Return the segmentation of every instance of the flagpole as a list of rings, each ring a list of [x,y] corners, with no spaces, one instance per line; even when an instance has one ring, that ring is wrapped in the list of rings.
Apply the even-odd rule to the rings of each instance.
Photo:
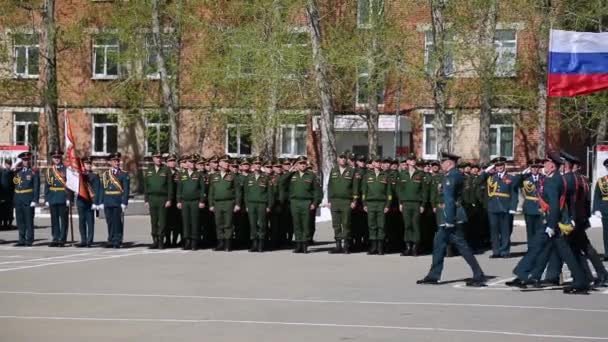
[[[75,241],[74,238],[74,231],[73,212],[72,208],[74,204],[75,203],[71,203],[76,200],[77,196],[76,194],[73,196],[73,200],[70,204],[68,209],[70,224],[70,229],[71,241],[73,245]],[[68,120],[67,102],[64,102],[64,137],[68,135],[67,134],[69,128],[67,124]],[[65,140],[66,148],[67,146],[67,139],[63,139]],[[70,159],[70,164],[71,164],[71,157]],[[70,169],[72,166],[73,165],[70,165]]]

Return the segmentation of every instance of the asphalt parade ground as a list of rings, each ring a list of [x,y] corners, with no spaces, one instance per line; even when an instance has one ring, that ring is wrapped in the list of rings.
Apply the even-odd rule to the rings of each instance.
[[[13,247],[17,231],[0,231],[0,341],[290,341],[449,341],[608,341],[608,287],[587,295],[564,295],[561,290],[523,291],[505,287],[503,283],[511,279],[511,271],[519,257],[490,260],[488,252],[477,257],[489,279],[487,288],[466,288],[463,281],[472,274],[460,256],[447,259],[442,285],[416,285],[415,281],[423,277],[430,266],[431,256],[402,257],[397,254],[370,257],[364,253],[345,255],[330,255],[332,232],[329,222],[318,224],[315,238],[318,242],[308,255],[293,254],[288,249],[260,254],[241,250],[229,253],[204,250],[193,252],[176,249],[149,250],[145,244],[150,242],[148,217],[126,217],[125,248],[116,250],[100,248],[51,248],[47,246],[50,232],[48,219],[36,220],[36,246],[31,248]],[[513,236],[515,254],[525,252],[524,227],[516,227]],[[589,233],[595,247],[602,253],[601,229],[595,227]],[[105,223],[97,220],[95,241],[106,241]]]

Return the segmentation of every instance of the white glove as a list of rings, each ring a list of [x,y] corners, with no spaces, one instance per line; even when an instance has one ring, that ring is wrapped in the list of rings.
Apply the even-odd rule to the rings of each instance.
[[[495,165],[491,165],[484,170],[486,173],[494,169],[495,167]]]
[[[94,211],[98,209],[97,205],[93,205],[95,204],[91,205],[91,209]]]
[[[68,206],[70,206],[70,201],[68,200],[66,200],[66,206],[70,207]]]
[[[517,213],[517,212],[513,210],[509,210],[509,214],[514,215],[518,214]]]
[[[599,210],[594,212],[594,216],[601,218],[602,216],[601,212]]]
[[[127,206],[128,205],[122,204],[121,205],[122,211],[123,213],[126,212]]]
[[[45,202],[45,206],[48,207],[50,206],[49,202]]]
[[[34,208],[35,206],[36,208],[36,203],[32,201],[30,204],[30,207]]]
[[[530,173],[530,167],[529,167],[523,171],[522,174],[526,174]]]
[[[552,238],[555,234],[554,230],[551,228],[547,227],[545,230],[545,233],[550,237],[548,238]]]
[[[98,211],[99,210],[103,210],[104,208],[104,204],[101,204],[97,206]]]

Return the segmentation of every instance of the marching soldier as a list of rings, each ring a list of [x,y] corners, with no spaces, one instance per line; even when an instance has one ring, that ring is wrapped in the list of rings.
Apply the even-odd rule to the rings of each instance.
[[[528,163],[530,174],[523,178],[521,185],[524,197],[523,212],[526,225],[527,241],[529,250],[534,234],[543,229],[543,218],[542,211],[539,204],[538,190],[541,182],[544,178],[544,175],[540,174],[540,168],[542,168],[542,160],[534,159]]]
[[[104,214],[108,228],[108,242],[105,247],[118,249],[122,246],[124,231],[124,217],[128,204],[130,184],[130,179],[128,174],[120,169],[120,165],[121,153],[114,153],[109,156],[111,168],[102,174],[102,192],[101,190],[98,209],[104,210]]]
[[[180,173],[176,166],[178,158],[176,154],[171,154],[167,157],[166,164],[167,167],[170,171],[170,175],[172,182],[171,189],[170,203],[167,212],[168,217],[174,218],[171,220],[167,221],[167,228],[165,231],[167,241],[166,245],[170,247],[178,247],[184,242],[179,240],[182,232],[181,214],[176,204],[176,191],[178,180],[179,182]]]
[[[45,204],[50,210],[52,237],[52,241],[49,246],[52,247],[64,247],[67,238],[68,224],[68,209],[70,205],[70,200],[66,186],[66,169],[62,162],[63,152],[56,150],[51,153],[53,164],[50,168],[47,168],[46,173]]]
[[[603,229],[604,255],[604,261],[608,261],[608,175],[598,178],[594,193],[593,208],[594,216],[601,218],[602,222]],[[604,167],[608,168],[608,158],[603,163]]]
[[[15,192],[14,203],[16,214],[16,218],[19,234],[18,242],[14,245],[18,247],[27,246],[32,246],[34,239],[34,226],[33,221],[35,208],[39,198],[39,189],[40,185],[39,174],[37,170],[32,168],[30,164],[32,154],[29,152],[23,152],[17,157],[21,159],[20,169],[14,173],[13,182],[15,186]]]
[[[94,241],[94,236],[95,212],[99,203],[99,196],[101,184],[99,177],[92,169],[92,157],[87,157],[82,159],[84,167],[83,177],[90,197],[87,199],[77,195],[76,204],[78,209],[79,221],[79,229],[81,238],[81,242],[75,247],[91,247]]]
[[[330,251],[331,254],[342,253],[350,254],[350,243],[352,239],[351,228],[351,217],[352,211],[356,206],[359,191],[358,189],[360,174],[356,173],[354,169],[346,164],[346,155],[343,154],[338,156],[338,166],[331,170],[328,186],[328,204],[331,211],[336,247]],[[342,245],[342,240],[344,243],[344,248]]]
[[[289,185],[289,196],[296,246],[293,253],[308,253],[308,243],[312,240],[310,220],[314,219],[313,214],[322,200],[322,190],[318,178],[312,171],[308,170],[307,158],[302,156],[297,159],[297,170],[288,174],[287,181]]]
[[[13,208],[14,188],[13,179],[14,173],[12,169],[12,162],[10,159],[6,159],[3,166],[0,169],[0,229],[11,229],[13,220]]]
[[[145,205],[149,210],[151,222],[151,235],[154,243],[149,247],[152,249],[158,248],[165,249],[163,238],[166,234],[168,209],[171,205],[171,201],[173,197],[174,187],[172,174],[170,169],[162,164],[162,152],[156,152],[153,156],[153,165],[149,167],[144,174],[144,197]]]
[[[405,248],[400,255],[404,256],[412,255],[418,256],[418,250],[421,240],[420,216],[424,211],[424,194],[426,190],[425,183],[425,173],[416,169],[416,156],[412,152],[407,159],[407,168],[400,171],[397,176],[395,192],[399,202],[399,208],[403,216],[404,228],[404,234],[403,239],[405,244]]]
[[[181,210],[182,220],[182,238],[184,241],[182,248],[186,250],[190,249],[194,251],[199,249],[201,235],[200,228],[200,210],[205,208],[206,185],[204,176],[201,172],[196,170],[196,164],[198,161],[191,157],[186,156],[185,161],[186,169],[180,172],[179,179],[177,186],[177,208]]]
[[[272,184],[271,179],[268,175],[261,173],[261,168],[262,160],[256,157],[251,166],[252,172],[243,178],[243,194],[246,211],[249,221],[251,246],[249,252],[263,252],[266,238],[266,233],[268,225],[268,216],[271,212],[271,209],[274,205],[274,195],[272,189]]]
[[[240,210],[241,196],[241,190],[236,175],[229,170],[229,157],[225,156],[220,159],[219,163],[220,171],[211,175],[210,174],[208,199],[209,201],[209,210],[215,215],[216,235],[218,240],[218,244],[215,250],[218,251],[223,249],[228,252],[232,250],[232,241],[234,234],[233,215]]]
[[[381,160],[377,158],[372,162],[373,171],[367,173],[362,181],[362,197],[364,209],[368,216],[369,238],[370,244],[369,255],[377,254],[384,255],[384,241],[386,236],[385,231],[385,215],[388,211],[392,200],[390,180],[388,174],[381,170]]]

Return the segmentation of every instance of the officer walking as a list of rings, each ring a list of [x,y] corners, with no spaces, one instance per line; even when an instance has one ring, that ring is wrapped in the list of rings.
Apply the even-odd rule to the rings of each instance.
[[[234,236],[233,215],[240,210],[241,196],[241,190],[236,175],[229,170],[229,156],[223,156],[219,162],[219,172],[210,175],[208,199],[209,201],[209,210],[215,215],[216,233],[218,244],[215,250],[218,251],[223,249],[228,252],[232,250],[232,240]]]
[[[180,178],[177,187],[177,208],[181,210],[182,218],[182,239],[184,239],[184,243],[182,247],[185,250],[198,250],[200,243],[201,234],[200,229],[200,210],[205,207],[205,179],[203,174],[196,170],[196,163],[199,162],[192,157],[186,155],[186,169],[180,172]]]
[[[476,259],[463,236],[463,225],[467,220],[466,214],[462,205],[463,177],[456,167],[459,156],[443,152],[441,166],[445,174],[439,191],[443,200],[444,205],[437,208],[437,216],[442,218],[434,240],[432,264],[428,274],[422,279],[416,282],[419,284],[438,284],[443,270],[444,260],[447,251],[448,243],[452,243],[473,271],[473,280],[467,281],[466,285],[473,287],[481,287],[485,286],[485,276]]]
[[[33,221],[35,208],[39,198],[39,191],[40,183],[38,171],[32,168],[30,164],[32,156],[31,152],[23,152],[17,157],[21,159],[21,168],[14,173],[13,182],[15,186],[15,193],[14,202],[16,214],[16,218],[19,234],[18,243],[14,245],[18,247],[27,246],[32,246],[34,239],[34,226]]]
[[[84,167],[83,177],[90,197],[87,199],[77,195],[76,202],[79,218],[79,229],[81,238],[81,242],[75,247],[91,247],[94,241],[95,212],[99,203],[99,194],[101,190],[101,183],[99,177],[92,169],[92,157],[87,157],[82,159]]]
[[[52,157],[53,165],[46,170],[45,204],[50,210],[51,221],[52,241],[49,246],[52,247],[64,247],[67,238],[68,224],[68,209],[70,205],[70,200],[66,186],[66,169],[62,162],[63,152],[56,150],[51,153]]]
[[[128,204],[130,184],[130,179],[128,174],[120,169],[120,165],[121,153],[115,153],[110,155],[110,162],[111,168],[102,174],[102,185],[100,193],[99,205],[99,209],[104,211],[105,216],[108,228],[108,242],[105,247],[117,249],[121,247],[123,241],[124,227],[124,217]]]
[[[522,178],[521,186],[524,198],[523,211],[526,227],[528,249],[530,248],[530,244],[535,234],[539,231],[543,229],[543,213],[540,207],[538,191],[540,184],[544,179],[544,175],[540,174],[540,168],[542,168],[542,160],[535,159],[528,162],[530,172],[531,173]]]
[[[381,159],[375,158],[372,164],[373,170],[366,173],[365,177],[362,182],[362,197],[364,209],[368,216],[369,237],[370,245],[368,253],[370,255],[376,254],[380,255],[384,255],[384,241],[386,237],[385,228],[385,215],[388,211],[392,200],[390,179],[388,174],[381,170]]]
[[[151,222],[151,235],[154,243],[149,247],[153,249],[159,248],[164,250],[164,237],[166,234],[168,209],[172,203],[174,188],[173,176],[171,170],[162,164],[162,152],[156,152],[153,156],[153,165],[149,166],[144,175],[144,198],[145,204],[149,211]]]
[[[352,241],[351,220],[352,210],[356,207],[359,191],[358,186],[361,175],[355,171],[352,167],[346,164],[346,154],[340,154],[337,160],[338,166],[331,169],[328,187],[328,204],[331,211],[336,247],[330,251],[331,254],[342,253],[350,254],[350,242]],[[344,247],[341,243],[344,242]]]
[[[263,252],[266,238],[266,234],[268,226],[268,217],[274,205],[274,195],[272,189],[272,184],[271,179],[268,175],[261,173],[262,160],[257,158],[252,161],[251,168],[252,172],[243,178],[243,194],[246,211],[249,219],[250,235],[251,244],[249,252]]]
[[[598,178],[594,193],[593,208],[594,216],[600,217],[602,221],[603,231],[604,253],[604,261],[608,261],[608,175]],[[603,163],[604,167],[608,168],[608,158]]]
[[[403,216],[404,228],[404,234],[403,239],[405,244],[405,248],[400,255],[405,256],[418,256],[418,249],[421,241],[420,216],[424,211],[424,194],[426,190],[425,181],[425,174],[416,168],[416,156],[412,152],[407,159],[407,169],[399,171],[396,181],[396,188],[395,192],[399,202],[399,208]]]

